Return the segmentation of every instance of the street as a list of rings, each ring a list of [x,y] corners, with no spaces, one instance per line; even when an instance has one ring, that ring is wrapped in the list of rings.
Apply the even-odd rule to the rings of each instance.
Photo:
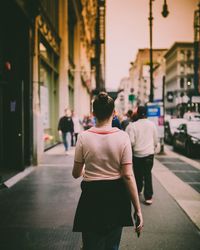
[[[72,249],[76,250],[80,249],[81,243],[81,235],[78,233],[72,233],[73,218],[80,193],[80,180],[73,179],[71,175],[74,153],[74,148],[70,151],[69,155],[64,154],[63,145],[58,145],[44,154],[41,165],[24,178],[11,187],[0,190],[0,198],[1,202],[0,211],[0,245],[2,250],[13,250],[20,249],[29,250]],[[164,158],[168,160],[177,157],[167,148],[164,156],[157,155],[153,169],[154,199],[152,206],[145,206],[143,203],[143,196],[140,197],[144,219],[144,229],[140,238],[137,238],[133,228],[124,228],[120,248],[121,250],[144,249],[166,250],[171,249],[186,250],[190,249],[195,250],[200,248],[200,196],[199,192],[178,177],[169,169],[163,165],[159,159]],[[188,163],[195,165],[191,159]]]
[[[198,156],[194,158],[191,159],[194,161],[195,161],[200,164],[200,156]],[[173,146],[166,144],[165,143],[165,148],[170,149],[168,150],[173,151]],[[185,156],[180,152],[173,152],[180,156]]]

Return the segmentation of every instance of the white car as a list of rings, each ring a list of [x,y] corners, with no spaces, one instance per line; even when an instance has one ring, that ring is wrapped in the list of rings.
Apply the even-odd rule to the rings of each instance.
[[[183,117],[185,119],[191,121],[200,121],[200,113],[196,112],[186,112]]]

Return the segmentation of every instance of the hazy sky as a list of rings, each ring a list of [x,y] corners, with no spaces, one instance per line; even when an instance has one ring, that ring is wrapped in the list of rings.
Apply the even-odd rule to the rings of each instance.
[[[114,89],[118,88],[120,81],[123,77],[128,76],[128,71],[130,67],[130,62],[135,60],[138,48],[149,48],[149,23],[148,19],[149,15],[149,0],[106,0],[106,87]],[[187,41],[192,42],[194,38],[193,20],[194,16],[194,12],[197,8],[198,0],[167,0],[168,8],[170,13],[167,18],[163,18],[161,13],[164,0],[155,0],[153,3],[153,48],[170,48],[175,41]]]

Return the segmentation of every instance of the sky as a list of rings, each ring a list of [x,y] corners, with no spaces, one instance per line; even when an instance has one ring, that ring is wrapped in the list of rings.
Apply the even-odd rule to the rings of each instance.
[[[149,48],[149,0],[106,0],[106,89],[117,89],[122,78],[129,76],[130,62],[134,61],[139,48]],[[155,0],[152,2],[153,8],[153,48],[169,48],[177,41],[182,41],[193,42],[194,38],[194,31],[193,26],[194,12],[197,8],[198,4],[198,0],[167,0],[167,3],[170,14],[165,18],[161,15],[164,0]]]

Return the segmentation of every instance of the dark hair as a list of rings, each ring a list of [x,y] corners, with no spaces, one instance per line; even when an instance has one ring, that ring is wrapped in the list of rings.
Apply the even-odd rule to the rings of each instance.
[[[147,112],[146,107],[144,106],[139,106],[137,109],[137,113],[138,119],[145,118],[146,118]]]
[[[126,114],[126,116],[131,118],[133,114],[133,111],[129,109]]]
[[[108,94],[104,92],[100,92],[95,98],[93,104],[93,110],[94,114],[98,120],[102,120],[102,121],[107,119],[112,115],[114,108],[114,101]]]

